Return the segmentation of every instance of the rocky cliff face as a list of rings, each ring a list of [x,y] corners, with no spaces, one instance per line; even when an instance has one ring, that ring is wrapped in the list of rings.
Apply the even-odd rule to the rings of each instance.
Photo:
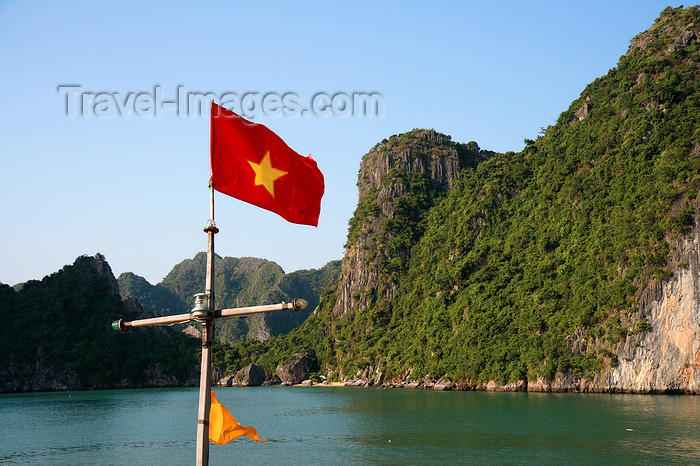
[[[358,207],[352,220],[339,280],[337,300],[333,312],[337,317],[355,309],[363,309],[376,302],[390,303],[396,290],[396,284],[390,279],[392,268],[400,268],[412,244],[391,244],[398,232],[391,226],[400,222],[402,233],[410,229],[411,240],[416,241],[420,235],[420,218],[432,205],[436,196],[453,186],[456,179],[464,169],[473,168],[480,162],[491,156],[491,152],[481,151],[476,143],[460,144],[453,142],[449,136],[439,133],[432,129],[424,130],[420,129],[394,136],[379,143],[363,157],[358,177]],[[418,199],[409,199],[409,195],[416,195]]]
[[[696,226],[691,233],[676,242],[673,253],[673,260],[676,264],[674,278],[665,282],[656,281],[648,286],[638,303],[638,318],[648,323],[650,330],[626,337],[617,350],[618,366],[610,367],[596,385],[607,391],[664,392],[700,393],[700,229]]]
[[[451,141],[450,136],[439,133],[432,129],[426,130],[414,130],[399,137],[395,136],[377,145],[365,156],[361,162],[358,180],[359,195],[360,201],[373,188],[380,189],[379,199],[386,199],[388,203],[380,203],[380,206],[386,215],[391,215],[393,200],[404,193],[404,187],[400,185],[394,187],[387,185],[385,177],[394,169],[412,173],[426,174],[433,186],[444,186],[451,187],[463,168],[476,165],[476,160],[465,160],[457,150],[458,145]]]
[[[504,385],[493,384],[482,389],[497,391],[514,391],[518,390],[568,392],[657,393],[673,393],[700,394],[700,237],[699,218],[695,217],[695,227],[687,234],[673,242],[672,260],[674,277],[666,281],[654,280],[644,289],[637,302],[637,312],[632,319],[642,324],[643,330],[627,336],[618,346],[615,355],[618,363],[608,366],[604,373],[592,380],[582,379],[572,374],[560,374],[551,382],[540,379],[527,383]]]

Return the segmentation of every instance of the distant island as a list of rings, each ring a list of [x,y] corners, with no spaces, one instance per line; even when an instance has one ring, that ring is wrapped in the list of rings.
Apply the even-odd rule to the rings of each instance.
[[[153,285],[133,273],[125,273],[115,278],[104,256],[98,253],[94,256],[80,256],[74,263],[39,281],[34,280],[14,286],[0,285],[0,312],[4,323],[0,340],[0,392],[187,386],[199,384],[199,358],[200,342],[197,328],[168,327],[144,328],[122,334],[115,332],[109,325],[120,317],[128,320],[188,312],[192,305],[192,295],[204,289],[204,252],[176,265],[161,284]],[[291,296],[302,295],[315,307],[321,290],[337,277],[341,261],[332,262],[318,270],[305,270],[285,274],[277,264],[262,259],[225,257],[218,260],[217,270],[219,301],[225,306],[234,303],[243,306],[292,300]],[[263,318],[229,319],[234,325],[218,325],[217,352],[229,342],[252,336],[261,340],[286,332],[299,325],[313,309],[307,312],[282,311]]]

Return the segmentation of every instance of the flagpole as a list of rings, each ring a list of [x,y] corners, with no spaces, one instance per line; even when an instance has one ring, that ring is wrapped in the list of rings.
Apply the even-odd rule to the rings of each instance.
[[[276,169],[270,165],[269,151],[282,154],[283,159],[295,166],[302,164],[303,182],[292,183],[292,188],[303,187],[307,193],[294,203],[311,208],[308,215],[297,215],[289,210],[294,204],[282,207],[254,202],[239,193],[225,189],[221,192],[277,213],[290,222],[317,226],[321,199],[325,188],[323,176],[312,159],[302,157],[291,149],[276,135],[263,125],[243,123],[243,119],[234,113],[221,108],[212,101],[211,107],[210,200],[210,218],[204,230],[208,237],[205,293],[195,294],[195,305],[188,315],[169,316],[125,322],[121,318],[111,324],[114,329],[124,333],[128,328],[152,325],[164,325],[195,320],[200,322],[202,342],[196,461],[196,465],[209,466],[209,444],[211,399],[212,345],[215,318],[241,316],[251,313],[268,312],[286,309],[300,310],[306,308],[307,302],[302,299],[294,299],[291,304],[283,303],[276,305],[217,310],[215,298],[214,272],[215,268],[214,235],[219,232],[214,221],[214,191],[213,176],[223,157],[224,165],[234,166],[239,159],[244,160],[248,152],[237,150],[232,154],[229,144],[241,138],[249,145],[251,140],[266,141],[267,159],[267,165],[257,166],[261,171],[266,170],[267,176],[260,175],[268,181],[263,186],[274,197],[274,180],[286,175],[287,171]],[[227,118],[221,118],[219,134],[215,134],[215,117],[222,114]],[[215,142],[217,138],[225,140],[224,148],[215,150]],[[250,129],[251,125],[264,131],[262,136]],[[256,174],[257,183],[258,172],[249,161]],[[249,193],[252,185],[244,190]],[[295,181],[301,175],[295,174]]]
[[[208,234],[208,241],[206,275],[205,291],[209,299],[207,316],[200,319],[202,330],[202,348],[199,402],[197,436],[197,452],[196,465],[201,466],[207,466],[209,462],[209,423],[211,400],[211,365],[212,341],[214,330],[214,312],[215,308],[214,274],[215,261],[214,248],[214,236],[219,230],[214,223],[214,192],[213,185],[210,185],[210,219],[203,231]]]

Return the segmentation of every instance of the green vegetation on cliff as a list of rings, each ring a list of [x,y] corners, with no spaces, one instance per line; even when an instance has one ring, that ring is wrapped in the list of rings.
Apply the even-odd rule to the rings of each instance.
[[[309,303],[307,309],[301,312],[285,311],[264,315],[257,315],[244,319],[227,319],[218,321],[216,327],[216,337],[225,342],[235,342],[244,338],[263,339],[286,333],[300,325],[317,306],[320,292],[337,278],[341,261],[331,261],[320,269],[302,270],[286,274],[278,264],[267,260],[249,257],[238,258],[217,256],[215,263],[215,293],[218,308],[230,308],[277,303],[284,301],[288,302],[295,298],[305,298]],[[206,271],[206,253],[201,252],[191,259],[187,259],[174,266],[161,283],[152,285],[142,278],[131,273],[122,273],[117,280],[123,298],[136,297],[146,311],[168,315],[188,312],[193,307],[195,294],[204,292]]]
[[[700,28],[698,8],[667,8],[650,30],[632,39],[629,51],[609,73],[590,84],[553,125],[521,152],[496,155],[463,172],[443,197],[427,199],[422,178],[405,180],[399,211],[379,229],[362,229],[381,212],[381,189],[391,189],[391,178],[364,195],[350,224],[348,246],[362,242],[363,235],[376,235],[371,244],[387,243],[388,251],[400,252],[400,267],[381,268],[375,285],[389,279],[396,287],[390,304],[369,300],[353,309],[336,309],[338,288],[325,292],[318,312],[290,335],[251,347],[239,346],[236,351],[270,370],[275,361],[307,347],[315,350],[324,371],[352,377],[368,366],[384,370],[389,378],[447,377],[477,382],[552,379],[557,372],[572,372],[589,377],[616,362],[613,356],[617,344],[627,333],[647,330],[649,325],[635,317],[637,298],[649,282],[669,278],[669,244],[694,224],[700,178],[700,56],[697,39]],[[397,136],[396,144],[411,145],[415,132]]]
[[[146,279],[131,272],[124,272],[117,279],[119,287],[120,293],[123,299],[133,298],[137,298],[145,312],[154,315],[174,315],[189,312],[189,310],[179,296],[174,293],[161,284],[151,285]]]
[[[110,323],[122,317],[128,320],[141,318],[143,311],[135,301],[122,301],[119,295],[117,285],[109,267],[102,256],[91,257],[83,256],[70,265],[40,281],[34,280],[26,282],[18,292],[6,285],[0,285],[0,316],[3,322],[0,338],[0,391],[49,390],[64,385],[68,388],[107,388],[123,386],[146,386],[163,383],[167,385],[183,385],[196,371],[198,341],[166,328],[153,328],[121,334],[111,328]]]
[[[186,303],[194,293],[203,291],[206,255],[201,254],[176,266],[163,283],[155,286],[133,273],[124,273],[116,280],[104,257],[98,253],[95,257],[81,256],[73,263],[40,281],[34,280],[12,287],[0,283],[0,313],[3,323],[0,333],[0,392],[45,391],[50,390],[169,386],[182,386],[195,380],[199,369],[200,340],[183,334],[180,327],[143,327],[119,334],[109,325],[120,318],[127,321],[160,315],[188,312],[192,305]],[[228,307],[289,301],[294,297],[303,297],[309,301],[309,309],[267,321],[252,321],[274,335],[284,333],[299,325],[317,305],[320,291],[337,278],[340,262],[335,260],[320,269],[302,270],[285,275],[274,262],[250,258],[228,258],[219,259],[218,275],[221,300]],[[216,326],[228,321],[243,322],[246,328],[254,326],[241,319],[221,319]],[[215,349],[218,354],[228,346],[216,340]],[[232,360],[230,355],[216,364]]]

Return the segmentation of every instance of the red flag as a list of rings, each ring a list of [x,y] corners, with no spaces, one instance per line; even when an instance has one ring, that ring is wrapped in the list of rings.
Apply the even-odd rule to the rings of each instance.
[[[293,223],[317,226],[321,200],[325,189],[323,176],[311,156],[303,157],[288,147],[282,139],[264,125],[250,122],[236,114],[212,102],[211,125],[211,167],[213,188],[220,192],[276,213]]]
[[[223,445],[243,435],[260,442],[266,442],[268,439],[260,440],[257,430],[251,426],[246,427],[242,426],[221,403],[217,400],[212,390],[211,397],[209,429],[209,440],[219,445]]]

